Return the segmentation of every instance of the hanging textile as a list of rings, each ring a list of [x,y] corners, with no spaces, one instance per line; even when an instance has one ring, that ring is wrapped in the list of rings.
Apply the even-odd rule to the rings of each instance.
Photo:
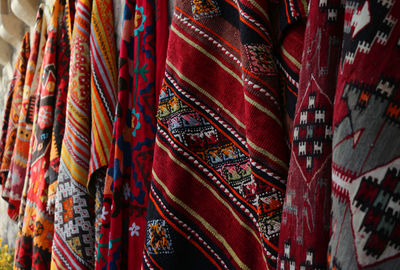
[[[68,89],[71,44],[73,20],[75,15],[75,0],[66,0],[64,12],[59,28],[59,36],[56,49],[57,51],[57,62],[59,65],[57,72],[57,78],[56,85],[58,89],[57,94],[54,116],[54,120],[50,153],[50,159],[48,171],[48,181],[49,185],[48,190],[48,211],[53,214],[54,212],[57,182],[62,144],[64,136],[66,115],[66,108]]]
[[[116,49],[114,35],[114,27],[113,4],[113,0],[93,0],[92,14],[91,19],[90,45],[91,67],[91,104],[92,108],[91,119],[92,124],[90,164],[89,171],[89,180],[88,189],[95,197],[95,234],[96,242],[95,253],[97,250],[97,246],[100,235],[100,229],[102,213],[102,205],[104,194],[105,177],[111,150],[110,149],[112,141],[113,123],[115,111],[117,86],[117,70]]]
[[[29,31],[24,36],[15,65],[13,76],[9,86],[9,90],[2,123],[0,147],[0,183],[4,186],[7,178],[13,151],[17,135],[18,122],[22,104],[23,90],[25,79],[26,70],[30,52],[30,46]]]
[[[89,173],[89,178],[96,178],[96,170],[106,170],[107,168],[110,151],[110,147],[112,140],[112,134],[116,100],[117,84],[116,50],[114,36],[114,27],[113,4],[113,0],[94,0],[93,4],[91,20],[91,40],[90,44],[91,60],[91,90],[92,114],[92,132],[91,159]]]
[[[338,0],[329,0],[321,6],[321,2],[317,0],[311,0],[306,32],[305,31],[304,48],[296,109],[294,119],[290,166],[282,217],[279,251],[278,269],[300,269],[304,266],[308,269],[322,269],[326,268],[328,242],[329,240],[331,176],[332,120],[337,68],[339,63],[343,23],[343,11]]]
[[[300,67],[301,69],[301,61],[303,50],[303,42],[304,38],[305,22],[307,18],[307,1],[303,0],[281,0],[279,3],[279,15],[275,20],[279,21],[275,27],[278,31],[279,45],[278,51],[276,55],[278,66],[280,68],[284,83],[284,99],[286,111],[285,112],[285,122],[287,129],[290,142],[292,141],[293,122],[295,114],[296,103],[298,94]]]
[[[361,1],[345,1],[345,10],[343,44],[338,75],[334,109],[334,121],[332,177],[332,214],[328,261],[330,269],[400,269],[400,207],[399,203],[400,189],[400,23],[400,1],[359,0]]]
[[[40,6],[38,12],[35,26],[34,35],[25,78],[21,110],[19,118],[16,141],[10,165],[9,174],[3,189],[3,197],[7,199],[9,203],[8,214],[13,221],[18,218],[20,202],[25,180],[27,166],[28,162],[30,141],[32,130],[32,126],[34,119],[34,113],[37,96],[38,83],[41,73],[41,67],[47,36],[47,23],[43,14],[42,6]]]
[[[77,0],[72,39],[70,67],[65,130],[61,153],[55,205],[54,233],[51,268],[56,269],[63,268],[82,269],[89,269],[94,267],[94,209],[93,200],[89,195],[87,189],[90,153],[91,111],[90,78],[90,45],[89,41],[90,29],[91,0]]]
[[[168,26],[166,1],[149,1],[143,0],[135,1],[126,0],[125,5],[120,56],[118,101],[114,131],[114,142],[106,181],[101,224],[101,232],[96,253],[96,269],[109,269],[129,267],[133,269],[139,269],[142,262],[143,245],[145,236],[144,231],[146,224],[146,214],[154,145],[156,120],[155,121],[157,98],[161,84],[161,80],[165,64],[165,58]]]
[[[17,239],[17,244],[15,266],[16,269],[47,269],[50,267],[51,255],[51,250],[54,228],[53,224],[54,222],[53,217],[47,209],[48,179],[48,173],[52,132],[54,120],[54,111],[57,93],[58,89],[55,85],[61,80],[57,78],[66,68],[63,62],[56,62],[57,45],[59,44],[60,35],[58,27],[59,23],[58,19],[63,17],[65,5],[65,1],[61,0],[56,0],[54,4],[53,10],[48,28],[48,37],[43,58],[42,73],[38,88],[39,96],[35,112],[35,120],[33,126],[31,140],[29,166],[27,169],[26,182],[26,201],[21,203],[20,216],[22,220],[22,231]]]
[[[272,54],[273,49],[267,1],[208,1],[176,1],[175,12],[171,28],[167,58],[165,81],[159,99],[156,142],[152,174],[152,182],[147,219],[143,265],[145,269],[161,268],[170,269],[177,265],[186,269],[275,269],[277,256],[280,221],[288,164],[288,150],[284,141],[285,133],[282,118],[278,72]],[[143,233],[143,227],[138,230],[134,228],[133,232]]]

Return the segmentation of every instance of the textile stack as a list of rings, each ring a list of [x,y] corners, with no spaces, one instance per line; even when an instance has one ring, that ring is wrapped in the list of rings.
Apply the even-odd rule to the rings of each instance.
[[[14,269],[275,269],[285,270],[342,269],[400,269],[400,0],[192,0],[188,1],[124,0],[121,25],[115,25],[116,12],[113,0],[55,0],[49,17],[44,15],[43,4],[39,5],[35,27],[24,36],[16,62],[13,78],[9,86],[0,137],[0,176],[3,199],[8,202],[8,217],[19,224],[13,265]]]

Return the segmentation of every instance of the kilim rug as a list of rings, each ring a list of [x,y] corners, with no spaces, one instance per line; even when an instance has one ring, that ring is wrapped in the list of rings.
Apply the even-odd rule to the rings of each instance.
[[[24,85],[22,103],[20,112],[16,139],[13,153],[10,165],[9,175],[3,188],[3,197],[7,198],[9,203],[8,214],[13,221],[18,218],[20,202],[25,180],[27,165],[28,164],[30,140],[32,131],[32,126],[34,119],[34,113],[38,92],[37,92],[39,80],[41,73],[42,60],[47,37],[47,24],[46,19],[43,13],[42,7],[39,7],[31,46],[31,50],[28,62]]]
[[[58,31],[59,19],[63,17],[65,5],[63,0],[57,0],[54,4],[53,10],[48,28],[48,36],[42,63],[42,74],[39,81],[38,90],[38,100],[35,109],[35,114],[30,145],[30,158],[25,181],[27,190],[26,201],[21,202],[20,217],[22,224],[22,231],[17,238],[15,268],[18,269],[47,269],[50,267],[52,242],[54,230],[53,223],[54,223],[53,216],[47,210],[48,178],[48,173],[52,132],[54,120],[54,111],[56,98],[58,89],[56,85],[58,75],[65,67],[62,62],[57,62],[56,51],[61,36]]]
[[[114,142],[106,182],[102,214],[101,231],[96,259],[96,269],[140,269],[144,244],[146,221],[146,215],[156,128],[156,104],[165,63],[165,58],[167,39],[167,10],[166,1],[126,1],[125,5],[120,57],[118,101],[114,132]]]
[[[343,24],[343,11],[338,0],[329,0],[325,2],[315,0],[311,0],[307,27],[305,31],[304,48],[296,108],[293,129],[290,166],[282,217],[278,265],[279,269],[326,269],[328,243],[329,239],[331,179],[332,129],[333,101],[336,88],[336,77],[340,56],[341,43]]]
[[[48,210],[50,213],[54,213],[56,191],[62,144],[65,130],[66,110],[66,106],[68,90],[71,45],[73,21],[75,13],[75,0],[66,0],[65,3],[64,13],[59,26],[59,35],[56,49],[57,51],[57,63],[59,64],[59,68],[57,71],[57,79],[56,84],[58,89],[54,114],[54,121],[53,125],[51,146],[50,153],[50,162],[48,170],[48,181],[49,185],[48,190]]]
[[[331,269],[400,269],[400,206],[399,202],[400,190],[400,17],[400,1],[363,0],[365,1],[345,1],[345,12],[343,38],[334,109],[333,161],[332,166],[332,215],[328,262]]]
[[[0,181],[4,188],[8,174],[13,151],[17,135],[18,122],[22,104],[23,90],[25,79],[26,70],[30,52],[30,46],[29,31],[24,36],[15,65],[13,76],[9,86],[8,94],[3,117],[0,141]]]
[[[278,72],[272,54],[274,48],[267,1],[254,0],[248,1],[231,0],[181,1],[177,0],[170,35],[164,84],[160,94],[157,121],[157,131],[147,223],[145,230],[145,248],[142,266],[146,269],[241,269],[276,269],[280,223],[288,164],[288,151],[285,141],[285,133],[281,108],[281,95]]]
[[[65,130],[62,147],[55,205],[54,233],[51,269],[90,269],[94,267],[94,210],[93,199],[89,196],[87,188],[89,170],[90,152],[91,119],[90,68],[90,19],[92,2],[88,0],[77,0],[72,39],[71,54]]]

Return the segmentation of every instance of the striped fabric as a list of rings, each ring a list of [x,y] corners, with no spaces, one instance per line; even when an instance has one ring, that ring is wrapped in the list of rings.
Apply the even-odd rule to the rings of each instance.
[[[30,145],[30,157],[29,164],[26,175],[26,201],[21,203],[20,216],[22,224],[22,230],[17,237],[16,252],[15,269],[47,269],[50,267],[52,242],[54,229],[53,224],[53,217],[47,210],[48,178],[48,173],[52,132],[54,120],[54,110],[57,93],[56,83],[59,68],[63,69],[62,62],[56,62],[56,54],[59,35],[58,30],[58,18],[63,16],[64,6],[60,0],[56,0],[54,4],[53,10],[48,28],[48,36],[42,66],[42,75],[39,81],[37,106],[35,108],[35,114]]]
[[[95,225],[96,251],[100,236],[100,229],[102,214],[102,204],[104,196],[104,187],[106,171],[110,154],[110,150],[112,141],[113,123],[115,111],[117,86],[117,71],[116,48],[114,36],[114,27],[113,4],[113,0],[93,0],[91,20],[90,45],[91,67],[91,104],[92,108],[91,115],[92,128],[91,141],[91,157],[89,167],[89,182],[88,186],[89,190],[95,197]]]
[[[120,57],[118,104],[115,123],[114,142],[106,182],[102,215],[101,231],[96,258],[96,269],[125,269],[127,264],[131,269],[140,269],[142,258],[146,221],[146,212],[148,199],[156,125],[155,115],[157,98],[161,84],[161,78],[165,64],[165,58],[167,38],[167,16],[166,1],[158,1],[138,0],[135,5],[134,1],[126,0],[125,4]]]
[[[159,100],[156,142],[152,174],[152,181],[148,211],[143,262],[144,269],[173,269],[178,265],[183,269],[276,269],[280,222],[288,163],[288,150],[284,141],[285,134],[281,110],[279,76],[272,54],[274,50],[267,2],[255,0],[233,0],[181,1],[177,0],[169,40],[165,79]]]
[[[51,269],[89,269],[94,267],[94,253],[93,200],[89,195],[87,189],[90,155],[91,108],[90,99],[90,46],[89,42],[90,30],[91,0],[77,0],[72,40],[68,96],[67,99],[67,114],[61,156],[55,206],[55,230],[53,242]]]
[[[10,83],[9,90],[2,123],[0,147],[0,183],[4,185],[7,178],[11,160],[17,134],[18,122],[22,104],[23,90],[28,59],[30,51],[30,44],[29,33],[26,33],[22,42],[15,65],[15,67],[12,79]]]
[[[92,133],[91,138],[92,142],[91,149],[91,157],[89,171],[89,178],[93,175],[100,169],[106,170],[110,153],[110,147],[112,139],[113,121],[115,109],[117,86],[117,70],[116,49],[114,37],[114,27],[113,4],[113,0],[93,0],[93,4],[91,20],[90,42],[91,78],[91,95],[92,113],[91,111]]]
[[[25,78],[21,111],[19,117],[17,136],[10,166],[10,171],[3,190],[3,197],[8,198],[9,203],[8,214],[13,221],[18,218],[20,202],[25,180],[27,166],[28,162],[30,141],[32,130],[32,126],[34,119],[34,109],[37,97],[38,84],[41,73],[42,60],[47,37],[47,24],[46,19],[43,13],[42,7],[39,7],[35,26],[34,35]]]

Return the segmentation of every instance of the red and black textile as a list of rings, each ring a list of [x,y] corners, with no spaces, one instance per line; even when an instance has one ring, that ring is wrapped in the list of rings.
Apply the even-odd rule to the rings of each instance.
[[[278,72],[272,53],[274,49],[269,14],[269,7],[266,1],[225,0],[185,1],[177,0],[170,33],[165,79],[159,100],[157,123],[157,132],[152,174],[152,181],[147,220],[143,265],[145,269],[172,269],[178,265],[184,269],[275,269],[276,265],[281,214],[288,166],[288,150],[284,140],[285,134],[281,108],[281,97]]]
[[[286,112],[285,114],[289,140],[292,141],[292,130],[298,92],[299,82],[299,78],[303,48],[305,24],[307,17],[307,0],[281,0],[279,3],[279,16],[276,20],[280,22],[276,28],[278,29],[279,47],[277,51],[277,62],[283,78],[284,98]]]
[[[304,38],[304,50],[300,75],[300,80],[293,129],[290,166],[286,191],[285,203],[283,209],[279,250],[278,269],[325,269],[327,264],[327,251],[329,238],[331,179],[332,129],[333,101],[335,92],[337,69],[340,57],[343,22],[343,8],[341,8],[339,0],[330,0],[323,2],[316,0],[311,0],[308,20]]]
[[[20,50],[18,54],[12,79],[9,86],[9,90],[5,107],[3,118],[0,141],[0,184],[4,185],[4,182],[7,178],[12,155],[17,134],[16,134],[18,126],[19,116],[22,104],[23,90],[28,59],[30,52],[30,44],[29,33],[26,33],[22,42]]]
[[[400,152],[400,1],[357,0],[355,1],[345,1],[345,10],[343,44],[338,75],[334,109],[334,120],[332,178],[332,209],[331,234],[328,260],[330,269],[400,269]]]
[[[101,233],[96,252],[96,269],[114,269],[125,268],[127,264],[131,269],[140,269],[144,245],[147,210],[156,127],[157,99],[161,86],[161,79],[164,73],[166,48],[168,37],[167,8],[166,1],[143,0],[133,1],[127,0],[125,4],[120,55],[118,101],[116,114],[112,149],[104,193]]]

